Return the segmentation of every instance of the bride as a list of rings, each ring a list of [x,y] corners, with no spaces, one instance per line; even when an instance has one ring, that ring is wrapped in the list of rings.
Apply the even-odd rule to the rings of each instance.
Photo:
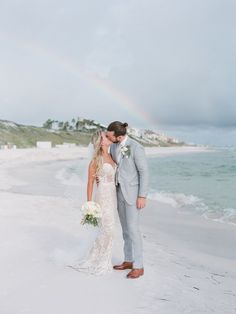
[[[98,235],[95,240],[87,258],[76,265],[70,265],[73,269],[91,274],[101,275],[112,271],[113,267],[111,262],[113,238],[114,226],[114,213],[117,206],[117,202],[115,182],[116,165],[109,153],[109,148],[112,143],[106,136],[104,132],[98,130],[93,135],[91,140],[94,150],[92,158],[88,168],[87,195],[87,202],[92,200],[93,193],[97,177],[98,186],[96,191],[95,200],[100,206],[102,211],[102,216]]]

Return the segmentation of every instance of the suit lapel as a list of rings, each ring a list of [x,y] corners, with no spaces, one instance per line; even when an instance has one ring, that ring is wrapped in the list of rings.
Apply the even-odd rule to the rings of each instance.
[[[130,141],[131,142],[129,137],[127,135],[127,141],[126,139],[125,146],[126,146],[130,145]],[[123,154],[121,152],[121,157],[120,161],[119,166],[120,167],[124,159],[125,159]]]

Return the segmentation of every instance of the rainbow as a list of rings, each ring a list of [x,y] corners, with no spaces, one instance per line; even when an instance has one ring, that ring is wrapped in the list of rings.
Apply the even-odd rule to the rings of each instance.
[[[128,114],[136,119],[144,125],[147,126],[154,124],[151,117],[141,106],[137,104],[124,93],[120,90],[114,86],[107,80],[103,79],[96,75],[90,73],[74,62],[70,60],[60,56],[53,51],[46,48],[41,45],[39,46],[38,42],[30,45],[30,47],[45,55],[51,59],[55,64],[55,62],[61,67],[68,71],[74,75],[88,82],[104,92],[116,103],[120,105],[124,109],[125,109]],[[127,120],[129,118],[127,115]]]

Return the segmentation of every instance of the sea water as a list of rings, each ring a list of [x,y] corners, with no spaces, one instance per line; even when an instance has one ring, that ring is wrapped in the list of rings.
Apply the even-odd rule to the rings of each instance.
[[[207,218],[215,219],[224,222],[236,224],[236,148],[217,148],[204,152],[182,154],[162,157],[148,158],[150,174],[150,189],[149,198],[163,202],[184,210],[191,210],[196,211]]]

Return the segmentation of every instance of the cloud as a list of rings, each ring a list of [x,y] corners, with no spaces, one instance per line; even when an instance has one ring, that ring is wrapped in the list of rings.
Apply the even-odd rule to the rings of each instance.
[[[102,1],[53,1],[10,1],[4,1],[0,13],[0,36],[3,47],[0,52],[0,117],[18,121],[40,123],[49,117],[61,119],[80,115],[94,118],[105,123],[115,119],[128,120],[131,124],[144,125],[149,122],[138,117],[129,110],[125,110],[119,101],[89,79],[87,74],[106,80],[118,91],[132,100],[136,107],[147,111],[152,118],[153,125],[180,126],[214,126],[223,128],[236,126],[236,74],[236,38],[234,34],[236,23],[234,15],[236,4],[234,0],[223,1],[219,0],[150,0]]]

